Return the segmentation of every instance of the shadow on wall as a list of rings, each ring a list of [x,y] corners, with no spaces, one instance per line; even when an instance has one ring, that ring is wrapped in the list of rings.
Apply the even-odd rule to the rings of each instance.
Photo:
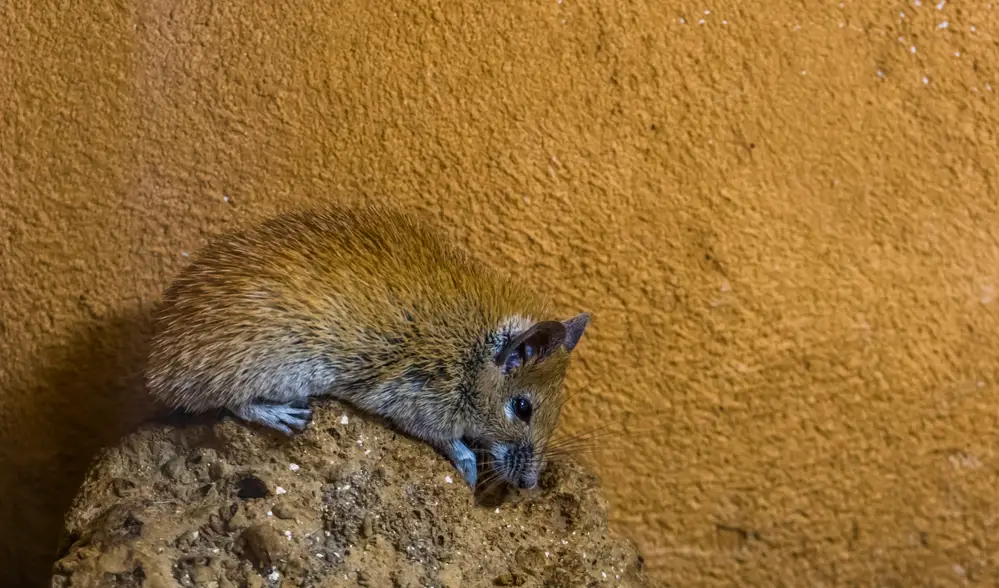
[[[44,349],[37,358],[38,369],[25,372],[3,392],[11,397],[12,411],[0,431],[0,548],[0,556],[6,586],[48,586],[51,564],[57,554],[63,519],[93,459],[101,449],[112,444],[154,414],[154,406],[143,390],[141,373],[151,331],[151,312],[139,311],[83,326],[66,345]]]

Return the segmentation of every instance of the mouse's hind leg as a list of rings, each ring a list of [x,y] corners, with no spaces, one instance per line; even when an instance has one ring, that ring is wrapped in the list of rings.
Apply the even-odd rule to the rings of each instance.
[[[308,406],[308,399],[322,390],[325,383],[332,380],[333,374],[322,365],[306,362],[293,362],[276,354],[280,358],[273,361],[261,360],[256,370],[242,375],[237,385],[242,391],[241,397],[252,400],[229,408],[235,415],[245,421],[262,425],[291,436],[306,429],[312,419],[313,412]]]
[[[234,414],[245,421],[260,424],[279,431],[290,436],[302,431],[307,427],[312,417],[312,410],[307,407],[296,406],[297,403],[289,403],[281,404],[264,402],[258,400],[231,410]]]

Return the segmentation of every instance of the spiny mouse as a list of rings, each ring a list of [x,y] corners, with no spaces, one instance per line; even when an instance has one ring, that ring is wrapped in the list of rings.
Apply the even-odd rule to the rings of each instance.
[[[418,218],[387,206],[328,207],[282,214],[249,227],[217,236],[200,251],[167,289],[157,314],[146,376],[149,393],[170,407],[194,413],[227,410],[240,419],[293,435],[307,428],[312,416],[308,398],[328,395],[380,417],[447,456],[472,488],[477,480],[476,444],[489,453],[497,476],[516,487],[535,488],[563,403],[563,382],[571,356],[591,319],[586,311],[565,319],[554,318],[545,298],[525,285],[487,268]]]

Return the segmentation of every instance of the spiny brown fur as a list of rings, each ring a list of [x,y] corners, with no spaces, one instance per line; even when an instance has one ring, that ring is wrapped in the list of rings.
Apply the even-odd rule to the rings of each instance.
[[[558,421],[569,353],[564,348],[505,377],[492,362],[496,347],[519,330],[503,333],[498,327],[515,316],[527,319],[519,328],[550,317],[547,303],[516,281],[493,273],[412,216],[388,208],[370,206],[357,208],[330,208],[285,214],[244,230],[220,236],[199,253],[166,292],[158,317],[146,379],[151,393],[169,406],[195,412],[228,409],[235,412],[255,402],[295,403],[317,395],[331,395],[386,418],[405,431],[439,446],[465,436],[487,442],[531,443],[542,452]],[[505,403],[519,390],[530,390],[537,400],[530,428],[509,420]]]

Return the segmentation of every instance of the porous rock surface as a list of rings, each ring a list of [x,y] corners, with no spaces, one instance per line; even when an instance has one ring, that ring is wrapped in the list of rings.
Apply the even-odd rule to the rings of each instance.
[[[537,491],[526,493],[498,492],[473,494],[450,464],[427,446],[395,433],[335,402],[319,405],[308,432],[292,440],[229,419],[184,426],[148,425],[98,458],[66,519],[65,554],[55,563],[51,587],[103,587],[364,587],[381,588],[512,586],[567,588],[597,586],[646,587],[641,557],[631,544],[608,529],[605,508],[596,479],[572,460],[550,464]]]

